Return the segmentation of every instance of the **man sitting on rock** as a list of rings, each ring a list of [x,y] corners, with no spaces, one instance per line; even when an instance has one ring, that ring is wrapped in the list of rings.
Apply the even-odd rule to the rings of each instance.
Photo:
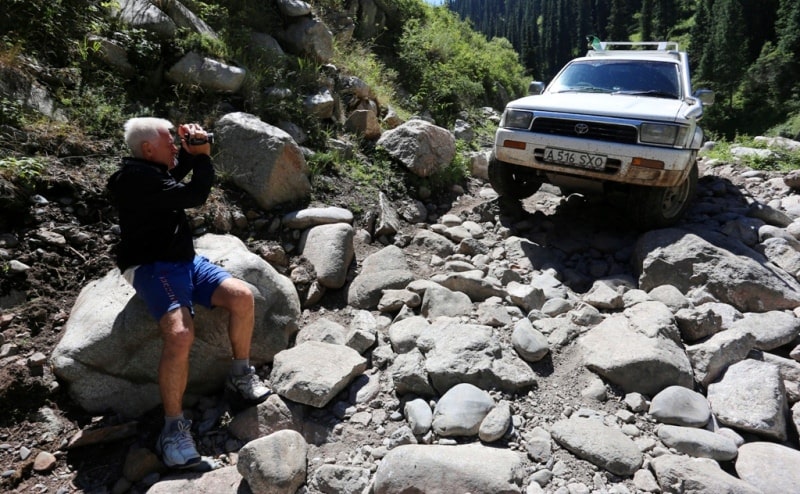
[[[271,391],[255,373],[249,362],[251,339],[254,327],[254,297],[248,286],[205,258],[195,253],[192,234],[184,209],[203,205],[208,196],[214,179],[208,135],[198,124],[180,125],[177,130],[177,140],[170,122],[160,118],[143,117],[129,119],[124,126],[124,139],[133,156],[123,159],[120,169],[109,178],[108,186],[119,213],[121,240],[117,248],[117,263],[124,276],[132,285],[158,323],[164,343],[158,370],[158,380],[166,421],[156,445],[167,467],[190,467],[202,461],[191,435],[191,421],[183,417],[182,402],[188,379],[190,350],[195,334],[193,320],[195,303],[208,307],[222,307],[229,312],[229,335],[233,357],[231,370],[226,383],[226,392],[235,392],[247,402],[257,403],[265,400]],[[188,183],[181,182],[190,172],[192,176]]]

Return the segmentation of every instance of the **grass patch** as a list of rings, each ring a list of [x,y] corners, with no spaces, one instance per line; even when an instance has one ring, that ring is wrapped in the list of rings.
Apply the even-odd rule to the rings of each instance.
[[[757,170],[774,171],[788,171],[800,169],[800,150],[791,151],[780,147],[769,147],[766,142],[747,135],[738,135],[732,142],[724,139],[715,140],[714,148],[704,153],[705,157],[727,163],[738,163]],[[768,149],[772,152],[766,156],[756,155],[736,156],[733,150],[738,147],[743,147],[759,149]]]

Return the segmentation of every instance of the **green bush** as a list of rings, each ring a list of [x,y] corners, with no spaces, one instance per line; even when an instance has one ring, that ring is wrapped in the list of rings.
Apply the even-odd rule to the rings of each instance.
[[[430,9],[430,15],[424,19],[412,19],[405,24],[399,46],[400,71],[404,74],[407,87],[413,94],[411,100],[419,111],[429,111],[440,125],[449,126],[461,110],[477,106],[488,106],[502,107],[506,101],[501,101],[504,92],[510,96],[521,95],[525,88],[524,69],[509,42],[504,39],[494,39],[488,42],[485,37],[473,31],[467,23],[459,20],[455,14],[445,9]]]
[[[32,186],[36,179],[40,177],[46,166],[45,162],[39,158],[27,157],[18,158],[10,157],[0,159],[0,176],[12,182],[28,187]]]

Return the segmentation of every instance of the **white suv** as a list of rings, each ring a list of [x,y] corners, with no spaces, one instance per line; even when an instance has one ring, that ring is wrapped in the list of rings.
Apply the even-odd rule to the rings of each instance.
[[[536,192],[542,183],[548,182],[566,191],[593,192],[624,191],[633,203],[629,209],[636,224],[644,228],[668,226],[676,222],[684,213],[693,197],[698,178],[696,155],[703,142],[703,131],[696,125],[703,113],[703,106],[713,104],[714,93],[706,89],[692,93],[687,55],[673,42],[600,42],[596,40],[587,55],[570,61],[545,88],[542,82],[531,83],[531,95],[508,103],[495,136],[494,147],[488,170],[490,182],[499,195],[520,200]]]

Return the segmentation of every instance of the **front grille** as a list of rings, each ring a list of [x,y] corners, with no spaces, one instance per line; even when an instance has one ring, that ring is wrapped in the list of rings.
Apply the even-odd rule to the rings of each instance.
[[[575,120],[568,120],[544,117],[534,118],[530,131],[542,133],[572,137],[607,141],[630,144],[637,144],[637,131],[636,127],[632,126]],[[582,125],[589,127],[586,133],[580,134],[576,131],[576,126]]]

